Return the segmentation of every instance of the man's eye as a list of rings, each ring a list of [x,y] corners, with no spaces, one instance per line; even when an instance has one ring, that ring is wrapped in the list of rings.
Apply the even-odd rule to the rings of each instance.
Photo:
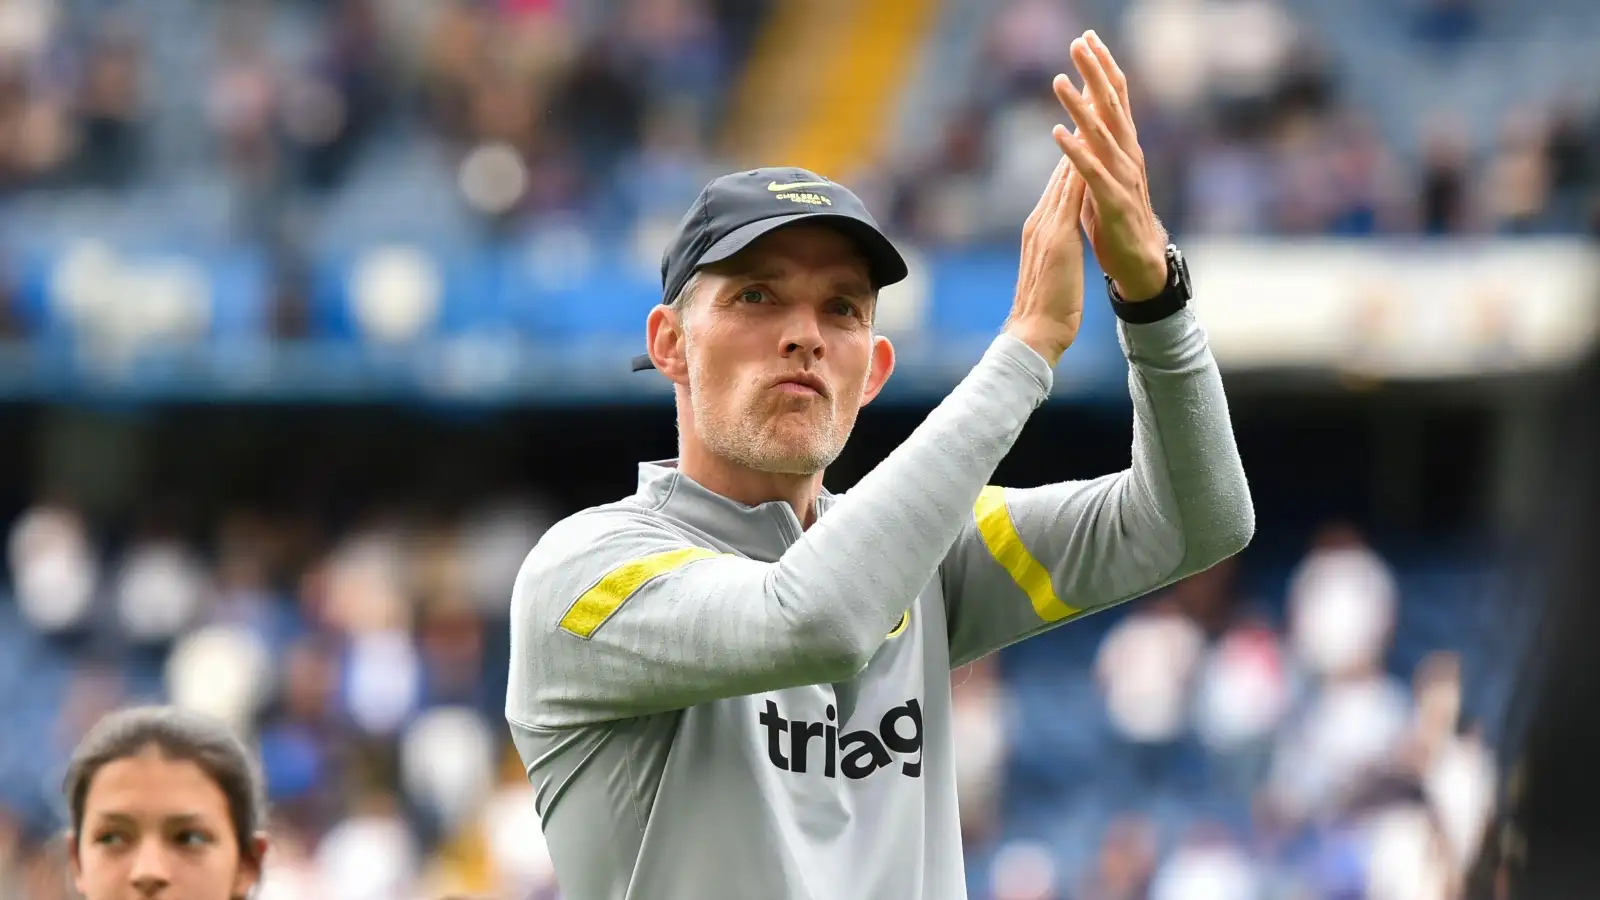
[[[117,846],[125,842],[125,838],[121,833],[109,832],[95,836],[94,843],[104,846]]]
[[[739,297],[740,302],[745,303],[760,303],[766,300],[767,296],[765,292],[758,288],[747,288],[740,292]]]
[[[855,316],[859,315],[860,309],[859,305],[854,302],[847,299],[840,299],[833,302],[832,306],[833,310],[836,314],[848,316]]]
[[[201,831],[191,830],[185,830],[176,835],[177,843],[184,846],[201,846],[210,843],[210,836]]]

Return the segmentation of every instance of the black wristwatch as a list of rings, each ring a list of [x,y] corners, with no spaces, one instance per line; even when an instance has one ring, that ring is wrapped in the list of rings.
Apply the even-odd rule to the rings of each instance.
[[[1187,306],[1192,296],[1192,285],[1187,261],[1175,244],[1168,244],[1166,249],[1167,271],[1166,287],[1154,297],[1143,301],[1128,302],[1120,296],[1110,275],[1105,276],[1108,293],[1113,311],[1120,319],[1131,324],[1149,324],[1165,319]]]

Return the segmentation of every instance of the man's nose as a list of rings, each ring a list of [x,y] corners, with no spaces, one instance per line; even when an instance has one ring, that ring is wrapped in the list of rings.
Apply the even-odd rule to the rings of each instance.
[[[140,896],[153,897],[170,885],[170,876],[168,855],[160,840],[144,840],[138,849],[130,875],[131,884]]]
[[[785,319],[782,342],[782,351],[785,356],[807,355],[817,359],[822,358],[824,348],[821,329],[816,310],[804,304],[795,304]]]

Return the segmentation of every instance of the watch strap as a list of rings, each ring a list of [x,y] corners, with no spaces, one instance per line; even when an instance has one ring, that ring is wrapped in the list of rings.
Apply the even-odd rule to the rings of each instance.
[[[1186,264],[1176,246],[1168,244],[1166,256],[1168,269],[1166,285],[1159,294],[1147,300],[1131,302],[1125,300],[1120,296],[1110,275],[1104,275],[1112,310],[1118,318],[1130,324],[1150,324],[1167,318],[1186,307],[1192,295]]]

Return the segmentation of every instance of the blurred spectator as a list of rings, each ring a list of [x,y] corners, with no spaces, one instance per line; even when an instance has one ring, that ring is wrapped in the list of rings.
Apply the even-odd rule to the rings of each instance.
[[[494,783],[495,751],[500,745],[491,732],[488,724],[471,708],[438,706],[415,718],[400,740],[400,765],[405,793],[428,812],[443,835],[454,835],[465,829],[487,800]]]
[[[983,76],[988,82],[980,91],[980,95],[990,101],[1006,101],[1017,97],[1040,93],[1062,66],[1063,49],[1084,30],[1074,5],[1070,0],[1009,0],[998,5],[982,49],[984,61]]]
[[[342,799],[331,795],[330,788],[338,783],[344,752],[341,747],[350,741],[349,731],[339,717],[337,706],[337,662],[325,638],[307,637],[292,645],[283,656],[278,694],[263,713],[258,733],[262,763],[271,803],[284,823],[316,833],[330,825]]]
[[[31,77],[21,58],[7,59],[0,57],[0,189],[26,188],[45,184],[59,175],[72,151],[73,140],[70,114],[58,88],[39,85]],[[25,39],[23,35],[12,35],[18,39]]]
[[[1368,671],[1379,664],[1393,627],[1398,596],[1394,577],[1387,564],[1366,544],[1359,533],[1344,524],[1326,526],[1316,537],[1311,551],[1292,574],[1288,598],[1291,637],[1295,651],[1317,676],[1334,677]]]
[[[1208,86],[1223,120],[1237,127],[1248,127],[1268,112],[1296,39],[1296,23],[1278,0],[1206,0],[1204,31],[1207,37]]]
[[[1163,744],[1177,739],[1185,727],[1192,678],[1203,647],[1203,636],[1199,628],[1168,599],[1142,605],[1107,634],[1096,664],[1096,677],[1105,695],[1107,710],[1120,733],[1130,741],[1143,744]]]
[[[381,791],[368,791],[356,801],[351,815],[337,824],[318,845],[315,861],[319,877],[329,894],[342,900],[385,900],[404,895],[420,867],[414,838],[409,827],[401,817],[396,798]]]
[[[1105,699],[1107,713],[1120,738],[1129,744],[1126,757],[1142,781],[1153,788],[1169,788],[1192,775],[1189,733],[1193,688],[1204,649],[1204,632],[1168,598],[1162,598],[1141,606],[1107,634],[1096,659],[1095,675]]]
[[[556,892],[554,869],[538,813],[536,796],[529,788],[519,763],[513,755],[507,757],[507,771],[485,807],[484,824],[490,861],[503,894],[531,900],[554,900]]]
[[[1130,816],[1113,821],[1107,826],[1095,866],[1081,892],[1074,895],[1084,900],[1143,900],[1148,894],[1158,858],[1158,845],[1154,829],[1149,823]]]
[[[1416,780],[1400,771],[1374,772],[1353,789],[1340,806],[1327,830],[1345,839],[1330,843],[1324,852],[1323,885],[1343,894],[1375,898],[1445,900],[1458,896],[1459,879],[1452,868],[1445,840]]]
[[[1569,102],[1557,105],[1553,113],[1553,122],[1548,134],[1546,152],[1550,191],[1550,223],[1559,230],[1569,231],[1585,228],[1585,206],[1591,203],[1600,185],[1600,114],[1586,117],[1578,104]]]
[[[342,0],[333,9],[323,43],[306,66],[285,87],[282,104],[282,128],[289,142],[300,182],[315,191],[325,191],[342,185],[387,106],[385,73],[380,61],[378,24],[371,0]]]
[[[98,578],[98,568],[84,523],[76,511],[64,505],[47,501],[31,508],[13,523],[8,542],[8,563],[19,609],[33,626],[46,633],[67,632],[83,626],[93,604]]]
[[[992,861],[991,888],[993,900],[1060,900],[1057,867],[1054,857],[1046,846],[1032,841],[1013,841],[1003,846]]]
[[[78,181],[95,188],[118,188],[130,186],[143,162],[144,138],[143,53],[141,43],[130,33],[124,33],[114,27],[106,29],[91,45],[84,65],[77,103],[78,125],[77,158],[74,165]]]
[[[1372,855],[1366,896],[1375,900],[1446,900],[1458,896],[1456,886],[1459,882],[1453,871],[1443,837],[1433,817],[1424,805],[1411,805],[1392,808],[1375,814],[1367,827],[1371,830],[1366,840]]]
[[[336,900],[322,882],[310,853],[306,837],[292,825],[280,822],[271,826],[272,848],[265,861],[263,879],[256,900]]]
[[[1276,201],[1269,157],[1265,148],[1212,133],[1196,136],[1196,144],[1189,157],[1183,208],[1187,211],[1186,227],[1192,230],[1221,235],[1258,234],[1267,230],[1273,205]]]
[[[1156,874],[1149,893],[1150,900],[1252,900],[1258,893],[1257,877],[1250,860],[1220,827],[1200,824],[1191,832],[1161,866]]]
[[[198,558],[185,543],[172,537],[154,535],[128,548],[112,575],[112,597],[123,632],[136,643],[154,644],[170,642],[207,610],[214,598],[209,576]]]
[[[1419,227],[1424,234],[1437,236],[1463,233],[1468,229],[1473,213],[1469,192],[1471,157],[1465,126],[1458,119],[1434,117],[1429,120],[1423,135],[1423,157],[1418,200]]]
[[[274,673],[270,651],[255,634],[246,629],[226,626],[212,626],[191,631],[178,640],[167,660],[165,672],[166,691],[174,704],[204,712],[224,721],[241,734],[250,734],[261,710],[269,698],[270,680]]]
[[[1307,702],[1279,744],[1272,778],[1281,801],[1298,816],[1314,816],[1336,803],[1373,771],[1387,765],[1401,746],[1408,712],[1407,697],[1382,666],[1392,633],[1397,595],[1394,579],[1386,563],[1348,526],[1337,524],[1324,528],[1291,579],[1289,601],[1291,635],[1295,650],[1308,669]]]
[[[506,586],[512,583],[526,555],[558,516],[550,502],[536,497],[511,496],[474,509],[460,525],[455,545],[459,552],[465,586],[473,606],[478,613],[493,619],[502,619],[510,615]]]
[[[1133,0],[1126,8],[1121,25],[1129,79],[1149,96],[1159,110],[1173,114],[1192,113],[1209,95],[1209,54],[1211,47],[1207,26],[1208,0]]]
[[[1549,161],[1545,149],[1546,133],[1543,122],[1534,110],[1523,109],[1510,112],[1501,123],[1499,142],[1486,174],[1486,211],[1491,227],[1502,233],[1526,233],[1542,227],[1541,218],[1549,199],[1550,183]]]
[[[1332,124],[1340,136],[1335,142],[1330,175],[1335,189],[1320,230],[1325,233],[1348,237],[1397,232],[1402,226],[1407,186],[1398,163],[1384,144],[1375,123],[1364,117],[1354,114],[1337,117]]]
[[[234,7],[219,32],[213,72],[205,101],[208,120],[219,142],[223,162],[233,178],[259,189],[269,187],[277,173],[278,155],[276,128],[280,99],[279,76],[274,63],[267,53],[259,19],[248,14],[248,8]]]
[[[0,7],[0,58],[23,68],[31,67],[46,50],[59,19],[56,0],[9,0]]]
[[[1448,853],[1457,873],[1464,876],[1470,869],[1492,822],[1496,799],[1497,768],[1492,753],[1478,732],[1470,732],[1445,744],[1422,776],[1428,801],[1436,811],[1439,827]]]
[[[940,142],[927,157],[903,164],[892,174],[888,221],[892,229],[926,245],[940,246],[965,244],[975,239],[985,224],[982,213],[987,146],[986,118],[983,112],[974,110],[955,116],[940,136]]]
[[[1202,742],[1217,760],[1220,776],[1235,795],[1246,798],[1265,773],[1279,722],[1286,708],[1290,689],[1288,666],[1277,634],[1263,621],[1245,621],[1230,629],[1209,653],[1202,670],[1196,704],[1196,731]]]
[[[1462,686],[1461,659],[1453,653],[1435,652],[1419,663],[1414,679],[1414,712],[1406,760],[1419,778],[1430,807],[1434,810],[1456,874],[1465,877],[1481,845],[1493,813],[1497,775],[1493,756],[1475,730],[1461,728]]]
[[[654,105],[687,109],[697,131],[710,125],[715,91],[725,76],[726,52],[716,20],[712,18],[704,0],[626,0],[614,31],[617,42],[612,49],[620,59],[630,60],[629,73],[647,87]]]
[[[717,175],[707,163],[707,148],[694,109],[686,106],[669,106],[653,110],[646,116],[641,146],[636,159],[619,182],[627,194],[621,201],[641,228],[673,229],[706,183]]]
[[[500,702],[485,685],[483,661],[485,641],[483,619],[459,594],[438,599],[424,610],[417,632],[422,701],[426,705],[460,704],[488,712],[495,711]]]
[[[1006,730],[1009,713],[1008,697],[995,669],[995,661],[992,656],[967,665],[952,673],[953,732],[955,736],[956,772],[963,839],[971,847],[984,846],[998,827],[1003,784],[1003,763],[1007,749]]]

